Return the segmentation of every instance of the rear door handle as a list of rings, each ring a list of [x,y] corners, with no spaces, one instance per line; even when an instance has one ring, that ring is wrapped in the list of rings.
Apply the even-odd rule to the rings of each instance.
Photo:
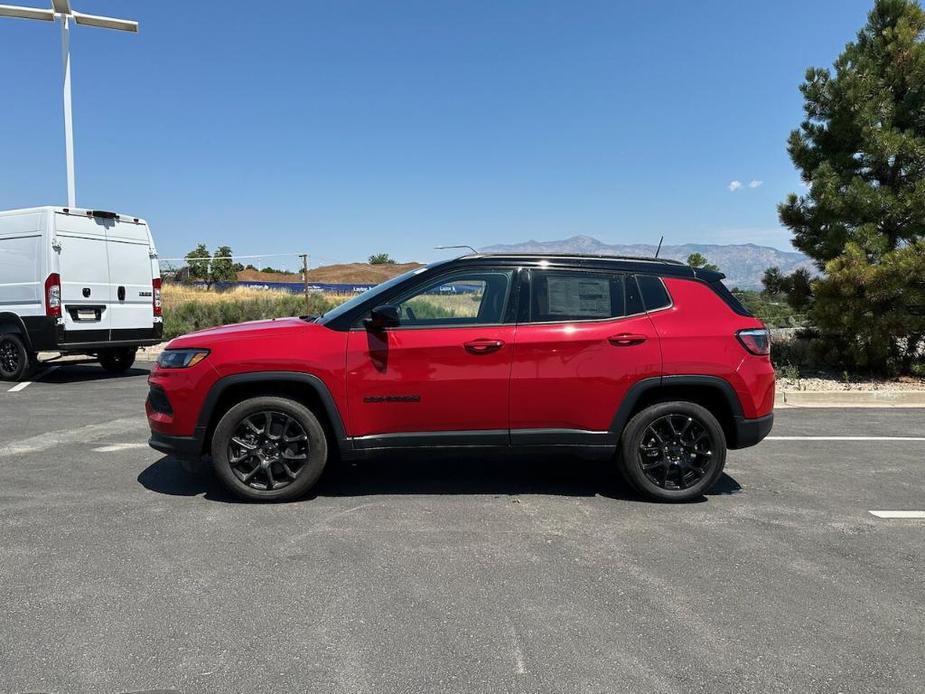
[[[647,340],[647,336],[642,334],[626,333],[622,333],[608,337],[608,341],[615,346],[628,346],[637,345],[643,343]]]
[[[473,354],[485,354],[495,352],[502,348],[504,342],[500,340],[479,339],[464,344],[464,348],[469,352]]]

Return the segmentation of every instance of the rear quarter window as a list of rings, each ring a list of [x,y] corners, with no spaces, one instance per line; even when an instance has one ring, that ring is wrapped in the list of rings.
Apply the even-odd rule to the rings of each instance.
[[[651,311],[656,310],[670,306],[672,301],[663,283],[659,277],[651,275],[637,275],[636,279],[638,283],[643,303],[647,311]]]

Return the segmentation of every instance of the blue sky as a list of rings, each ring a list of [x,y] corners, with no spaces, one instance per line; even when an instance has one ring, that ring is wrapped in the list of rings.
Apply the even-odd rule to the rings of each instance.
[[[260,3],[72,0],[75,10],[139,19],[140,35],[78,27],[71,33],[79,206],[114,209],[148,218],[163,257],[182,255],[197,242],[230,244],[237,253],[311,252],[314,264],[362,259],[381,250],[403,260],[444,257],[433,245],[466,243],[474,246],[588,234],[612,243],[637,242],[750,242],[789,249],[789,235],[778,225],[775,204],[800,183],[785,151],[786,136],[802,117],[798,86],[808,65],[829,65],[863,23],[871,0],[680,1],[658,2],[503,0],[354,1],[273,3],[263,12]],[[59,29],[42,21],[0,20],[0,210],[65,201]],[[42,0],[18,0],[19,4],[50,5]]]

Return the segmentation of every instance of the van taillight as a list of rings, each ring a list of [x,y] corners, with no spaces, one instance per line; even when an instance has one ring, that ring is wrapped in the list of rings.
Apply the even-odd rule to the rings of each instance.
[[[60,276],[56,273],[51,273],[45,281],[45,295],[46,315],[50,317],[61,317],[62,313],[61,306],[61,293]]]
[[[161,293],[161,288],[162,282],[160,278],[156,278],[152,280],[153,292],[153,316],[162,316]]]

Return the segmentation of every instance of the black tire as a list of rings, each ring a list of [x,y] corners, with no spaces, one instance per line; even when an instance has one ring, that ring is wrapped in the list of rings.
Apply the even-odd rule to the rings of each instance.
[[[137,348],[114,348],[103,351],[98,354],[98,360],[100,364],[107,372],[114,373],[123,373],[130,369],[136,360]]]
[[[684,502],[699,498],[715,484],[724,469],[726,453],[726,441],[722,427],[710,411],[694,403],[678,401],[655,404],[639,412],[629,421],[622,435],[619,463],[624,478],[643,495],[658,501]]]
[[[328,444],[324,430],[317,417],[301,403],[283,397],[263,396],[246,400],[234,406],[221,418],[212,437],[211,448],[214,469],[221,482],[234,494],[245,499],[261,501],[289,501],[305,495],[315,484],[323,472],[328,456]]]
[[[34,358],[27,349],[23,340],[18,334],[12,333],[0,334],[0,381],[19,381],[24,379],[32,370],[35,362]]]

